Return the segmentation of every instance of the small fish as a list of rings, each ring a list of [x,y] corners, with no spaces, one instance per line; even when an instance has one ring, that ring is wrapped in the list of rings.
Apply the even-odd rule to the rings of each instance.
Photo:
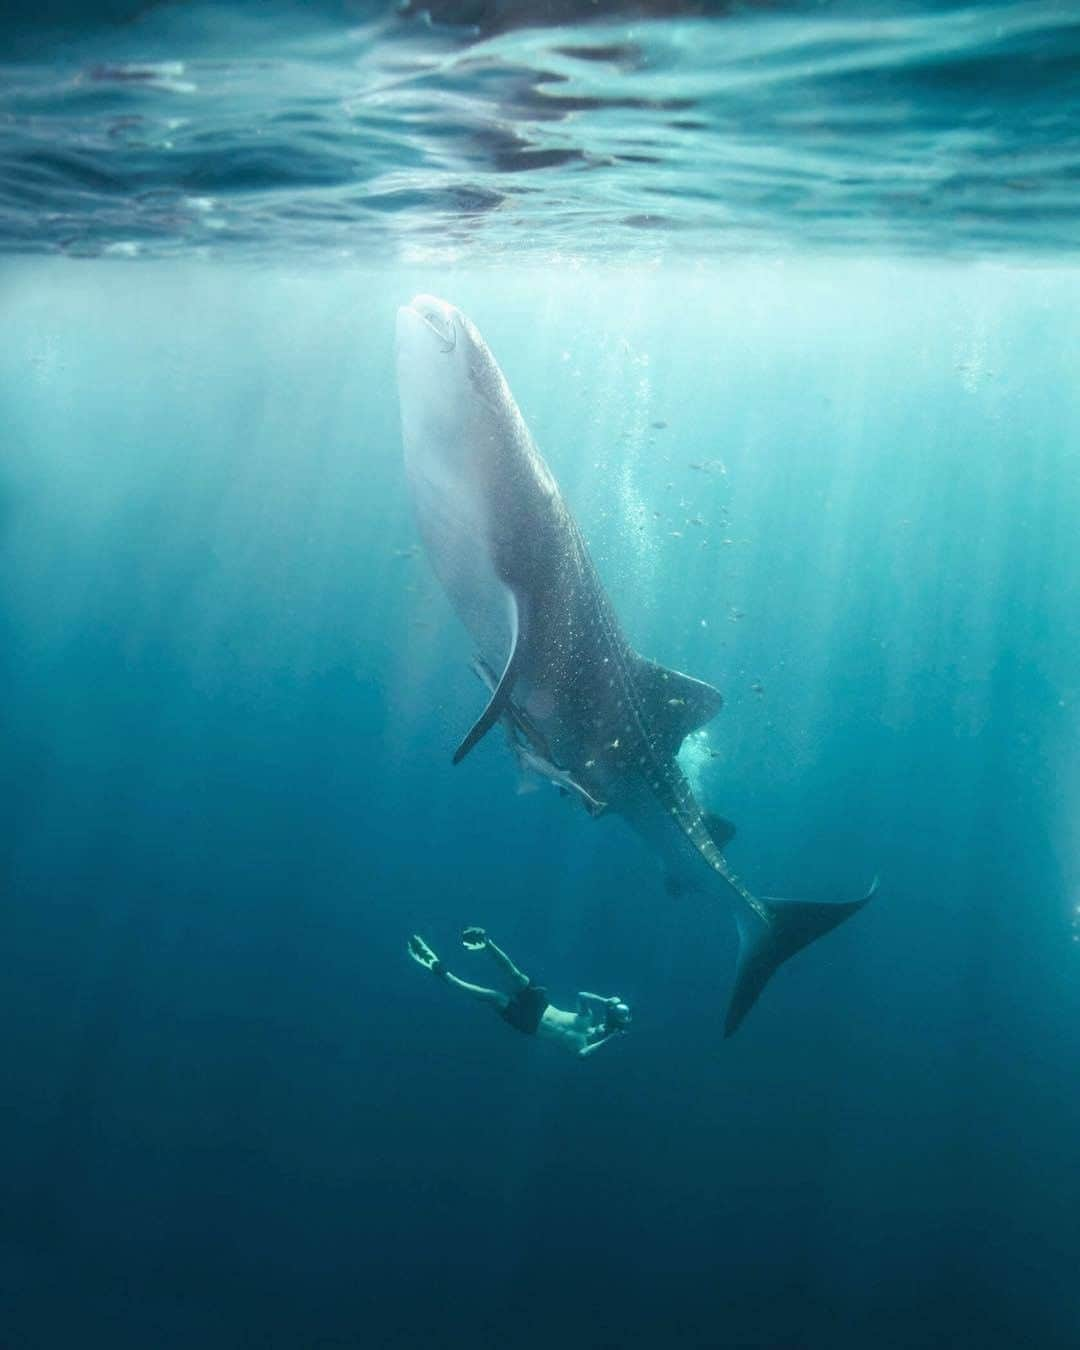
[[[590,759],[585,762],[584,767],[587,769],[591,769],[595,767],[596,760]]]
[[[667,428],[668,424],[666,420],[656,420],[651,423],[652,427],[657,430],[662,430]]]
[[[618,737],[617,738],[606,748],[613,750],[618,750],[620,742]]]
[[[699,462],[691,461],[688,466],[692,469],[703,472],[707,471],[705,465]]]
[[[682,532],[678,531],[671,531],[669,535],[673,538],[682,538],[683,536]]]
[[[418,546],[410,546],[412,547],[401,549],[393,549],[393,557],[401,559],[408,559],[416,556],[419,551]]]
[[[758,681],[756,681],[751,684],[750,688],[756,695],[760,696],[764,694],[764,686]]]
[[[745,612],[732,605],[729,612],[729,616],[732,622],[736,622],[745,616]]]
[[[686,707],[686,700],[681,698],[672,698],[667,701],[667,705],[671,707]]]

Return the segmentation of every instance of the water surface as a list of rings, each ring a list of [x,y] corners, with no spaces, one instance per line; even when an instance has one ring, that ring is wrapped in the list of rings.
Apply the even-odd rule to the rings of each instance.
[[[1080,222],[1080,14],[1061,0],[973,5],[656,5],[675,18],[648,18],[649,6],[603,6],[597,23],[549,23],[594,7],[513,4],[369,5],[206,4],[143,6],[15,21],[0,78],[0,242],[10,250],[85,254],[364,258],[449,261],[506,255],[558,262],[848,250],[941,256],[1075,255]]]

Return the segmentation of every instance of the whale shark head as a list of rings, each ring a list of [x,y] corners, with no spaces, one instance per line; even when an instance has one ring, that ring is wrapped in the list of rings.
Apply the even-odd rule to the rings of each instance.
[[[397,319],[397,368],[404,442],[409,460],[422,448],[424,459],[441,461],[443,470],[459,474],[480,470],[507,426],[520,416],[501,371],[476,327],[459,309],[442,299],[421,294],[399,309]]]
[[[426,368],[444,375],[443,367],[455,368],[461,361],[464,351],[456,355],[460,333],[467,340],[469,322],[461,312],[447,302],[432,296],[422,294],[414,297],[410,304],[399,307],[397,319],[397,343],[399,363],[407,363],[415,372]]]
[[[433,567],[480,647],[496,663],[504,657],[507,641],[508,598],[493,559],[501,520],[514,506],[505,488],[531,440],[502,372],[476,327],[460,310],[443,300],[422,293],[398,310],[396,336],[398,385],[406,471],[420,529]]]

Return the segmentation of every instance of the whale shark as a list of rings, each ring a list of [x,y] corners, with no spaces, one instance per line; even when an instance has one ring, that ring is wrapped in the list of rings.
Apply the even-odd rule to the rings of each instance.
[[[683,739],[718,713],[723,697],[712,685],[639,655],[628,642],[591,559],[584,538],[522,416],[503,373],[475,325],[451,303],[420,294],[398,310],[396,332],[397,374],[405,466],[419,532],[434,572],[477,648],[473,666],[488,690],[485,706],[452,755],[459,764],[493,727],[501,725],[520,765],[547,777],[594,816],[620,815],[660,858],[671,895],[704,888],[725,894],[733,904],[740,947],[723,1032],[729,1037],[739,1026],[778,966],[865,906],[878,884],[856,900],[821,903],[756,895],[730,867],[723,853],[734,827],[699,804],[676,758]]]

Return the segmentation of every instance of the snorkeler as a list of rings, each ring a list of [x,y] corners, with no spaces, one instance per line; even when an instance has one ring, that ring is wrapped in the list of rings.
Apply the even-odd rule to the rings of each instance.
[[[441,979],[494,1008],[503,1019],[518,1031],[551,1040],[580,1057],[587,1056],[613,1037],[626,1032],[631,1020],[630,1008],[618,997],[605,998],[586,992],[577,994],[577,1012],[564,1011],[549,1004],[546,989],[536,985],[487,936],[483,928],[469,927],[462,933],[462,943],[469,951],[487,950],[514,989],[510,994],[469,983],[452,974],[419,935],[413,935],[408,942],[409,953],[415,961]]]

